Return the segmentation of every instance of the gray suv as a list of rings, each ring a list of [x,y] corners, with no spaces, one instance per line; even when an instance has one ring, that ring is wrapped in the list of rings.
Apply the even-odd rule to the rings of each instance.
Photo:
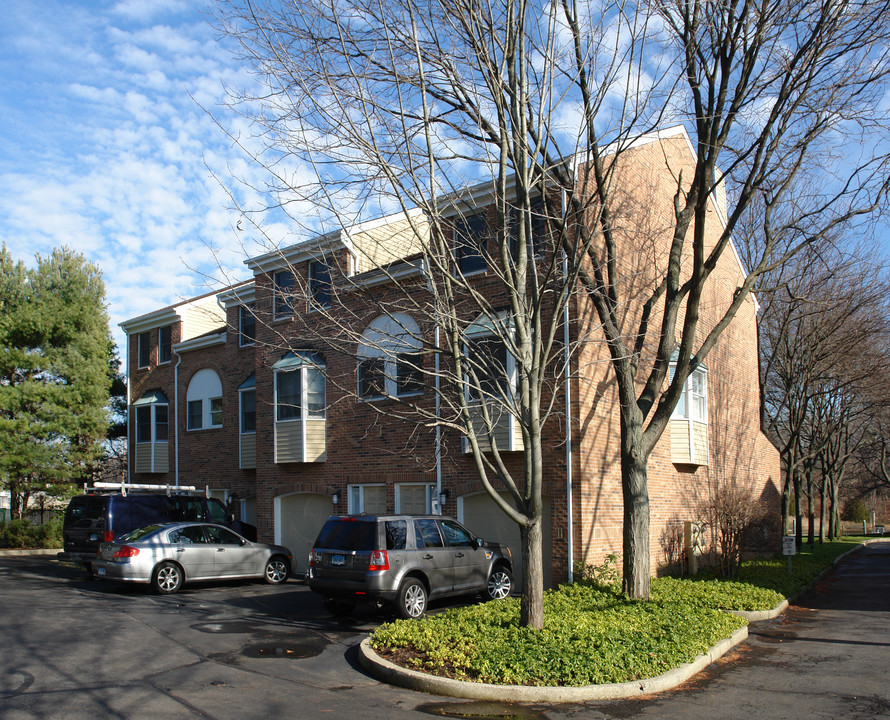
[[[486,543],[453,519],[435,515],[353,515],[330,517],[322,528],[309,556],[308,582],[311,590],[321,595],[328,610],[334,614],[347,614],[358,603],[393,604],[402,618],[419,618],[424,614],[429,599],[481,592],[486,599],[506,598],[513,589],[512,558],[509,547],[495,543]]]

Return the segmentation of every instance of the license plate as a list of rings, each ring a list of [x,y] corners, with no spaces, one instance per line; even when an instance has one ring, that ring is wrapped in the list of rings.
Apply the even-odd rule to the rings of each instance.
[[[335,566],[341,566],[345,565],[345,555],[331,555],[331,564]]]
[[[101,576],[105,575],[106,573],[106,569],[102,567],[98,567],[100,568],[97,568],[97,574]]]

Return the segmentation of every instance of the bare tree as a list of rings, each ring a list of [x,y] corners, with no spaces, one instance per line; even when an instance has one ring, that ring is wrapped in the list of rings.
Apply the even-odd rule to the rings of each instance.
[[[527,569],[522,621],[541,627],[541,434],[554,409],[558,378],[574,347],[562,339],[562,311],[572,298],[592,309],[617,389],[624,505],[623,586],[632,597],[648,597],[650,569],[648,462],[690,375],[705,359],[761,277],[831,231],[877,208],[887,188],[886,160],[872,134],[880,125],[887,64],[885,2],[768,3],[675,1],[649,4],[452,0],[310,0],[301,3],[234,0],[222,3],[223,29],[240,41],[244,58],[257,71],[263,91],[233,90],[233,107],[248,117],[265,142],[257,151],[251,138],[236,138],[268,169],[273,208],[298,223],[310,216],[343,228],[375,211],[403,211],[433,299],[418,309],[442,335],[430,350],[445,359],[437,387],[450,412],[424,420],[459,430],[472,450],[481,479],[501,508],[521,526]],[[673,175],[667,215],[650,227],[637,219],[646,202],[628,193],[628,165],[622,161],[641,138],[667,122],[685,124],[696,154],[688,163],[663,160],[661,171]],[[755,203],[765,210],[758,251],[717,323],[701,322],[702,297],[732,246],[732,236]],[[484,181],[495,250],[468,249],[496,269],[496,291],[485,294],[455,266],[454,224],[470,221]],[[525,459],[520,469],[508,467],[489,440],[499,412],[515,416],[521,428]],[[516,382],[486,382],[495,363],[485,347],[470,353],[479,316],[507,348]],[[821,177],[814,191],[789,198],[806,175]],[[533,228],[542,217],[547,225],[545,250],[534,247]],[[837,148],[852,140],[861,152],[841,154]],[[387,263],[367,257],[385,276]],[[502,501],[498,489],[507,489],[513,502]],[[399,302],[422,304],[405,294]]]

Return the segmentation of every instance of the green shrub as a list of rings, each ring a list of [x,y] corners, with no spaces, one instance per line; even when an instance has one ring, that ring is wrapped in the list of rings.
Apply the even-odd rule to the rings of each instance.
[[[36,525],[25,519],[13,519],[0,528],[0,546],[12,548],[54,548],[62,546],[62,519],[58,518],[46,524]]]

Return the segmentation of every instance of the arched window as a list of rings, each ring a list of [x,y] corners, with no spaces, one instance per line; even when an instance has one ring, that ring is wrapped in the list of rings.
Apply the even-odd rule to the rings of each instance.
[[[218,375],[213,369],[205,368],[197,372],[190,380],[187,392],[187,429],[192,430],[221,427],[223,423],[222,410],[222,386]]]
[[[422,342],[418,325],[409,315],[398,313],[391,316],[383,314],[374,319],[364,331],[358,349],[357,381],[359,397],[370,400],[386,397],[404,397],[423,393]]]

